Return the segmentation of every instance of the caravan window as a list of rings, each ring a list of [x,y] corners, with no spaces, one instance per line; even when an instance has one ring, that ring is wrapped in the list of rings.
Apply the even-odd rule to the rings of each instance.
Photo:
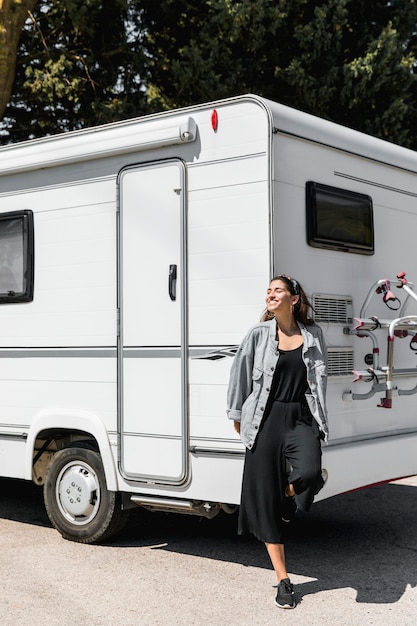
[[[33,215],[31,211],[21,211],[0,214],[0,303],[27,302],[33,300],[33,260],[34,254],[33,247]]]
[[[326,248],[360,254],[372,255],[374,251],[373,211],[372,200],[370,196],[341,189],[309,181],[306,186],[307,236],[309,245],[316,247]]]

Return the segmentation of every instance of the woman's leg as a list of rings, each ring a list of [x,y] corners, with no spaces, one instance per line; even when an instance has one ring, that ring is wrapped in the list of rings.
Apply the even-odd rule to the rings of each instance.
[[[290,484],[288,484],[285,491],[285,495],[289,497],[293,497],[295,494],[294,486],[291,482]]]
[[[291,609],[295,608],[297,604],[293,585],[290,580],[286,569],[285,560],[284,544],[265,543],[266,547],[275,571],[277,578],[277,592],[275,600],[275,605],[284,609]]]
[[[284,428],[285,422],[281,418],[280,410],[275,411],[273,406],[270,414],[263,421],[254,448],[246,450],[239,515],[238,534],[252,534],[264,543],[278,544],[284,542],[284,525],[282,521],[282,501],[287,481],[286,465],[284,453],[285,432]]]
[[[278,584],[282,579],[288,578],[288,574],[286,569],[285,558],[284,544],[266,543],[265,545],[269,555],[272,564],[276,574]]]
[[[305,511],[309,510],[314,499],[314,497],[323,486],[323,481],[321,473],[321,444],[318,429],[314,423],[310,425],[302,423],[297,423],[296,428],[287,434],[286,456],[292,468],[286,493],[291,496],[295,493],[296,502],[299,508]]]

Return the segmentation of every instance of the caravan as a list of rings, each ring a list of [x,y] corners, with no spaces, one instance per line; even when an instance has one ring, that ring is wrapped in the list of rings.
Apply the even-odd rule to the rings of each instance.
[[[122,527],[128,509],[135,506],[208,516],[237,509],[245,450],[225,415],[228,375],[237,344],[262,313],[265,290],[272,274],[288,273],[299,278],[312,298],[315,317],[325,333],[329,356],[328,400],[330,439],[323,447],[323,464],[330,476],[320,498],[417,473],[417,334],[417,306],[413,282],[417,277],[414,246],[417,229],[417,155],[413,152],[253,95],[249,95],[0,148],[0,476],[31,480],[43,487],[45,503],[52,524],[68,539],[88,543],[108,537]]]

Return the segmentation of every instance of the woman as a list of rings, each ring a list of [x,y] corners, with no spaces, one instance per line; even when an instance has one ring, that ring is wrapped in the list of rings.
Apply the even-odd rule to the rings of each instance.
[[[250,329],[239,348],[232,365],[228,394],[228,414],[246,447],[239,521],[239,534],[251,533],[265,544],[278,580],[275,604],[282,608],[294,608],[296,604],[294,590],[286,569],[284,547],[284,524],[291,520],[297,508],[307,512],[324,483],[321,467],[321,439],[327,440],[328,432],[325,403],[326,385],[326,351],[321,329],[307,316],[311,306],[299,282],[285,274],[272,279],[266,295],[266,310],[261,322]]]

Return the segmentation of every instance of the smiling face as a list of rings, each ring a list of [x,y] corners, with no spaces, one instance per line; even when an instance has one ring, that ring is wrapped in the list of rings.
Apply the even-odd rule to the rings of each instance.
[[[299,300],[299,296],[291,294],[289,288],[283,280],[278,279],[272,281],[267,289],[266,298],[265,298],[267,310],[274,315],[278,312],[292,313],[293,307]]]

